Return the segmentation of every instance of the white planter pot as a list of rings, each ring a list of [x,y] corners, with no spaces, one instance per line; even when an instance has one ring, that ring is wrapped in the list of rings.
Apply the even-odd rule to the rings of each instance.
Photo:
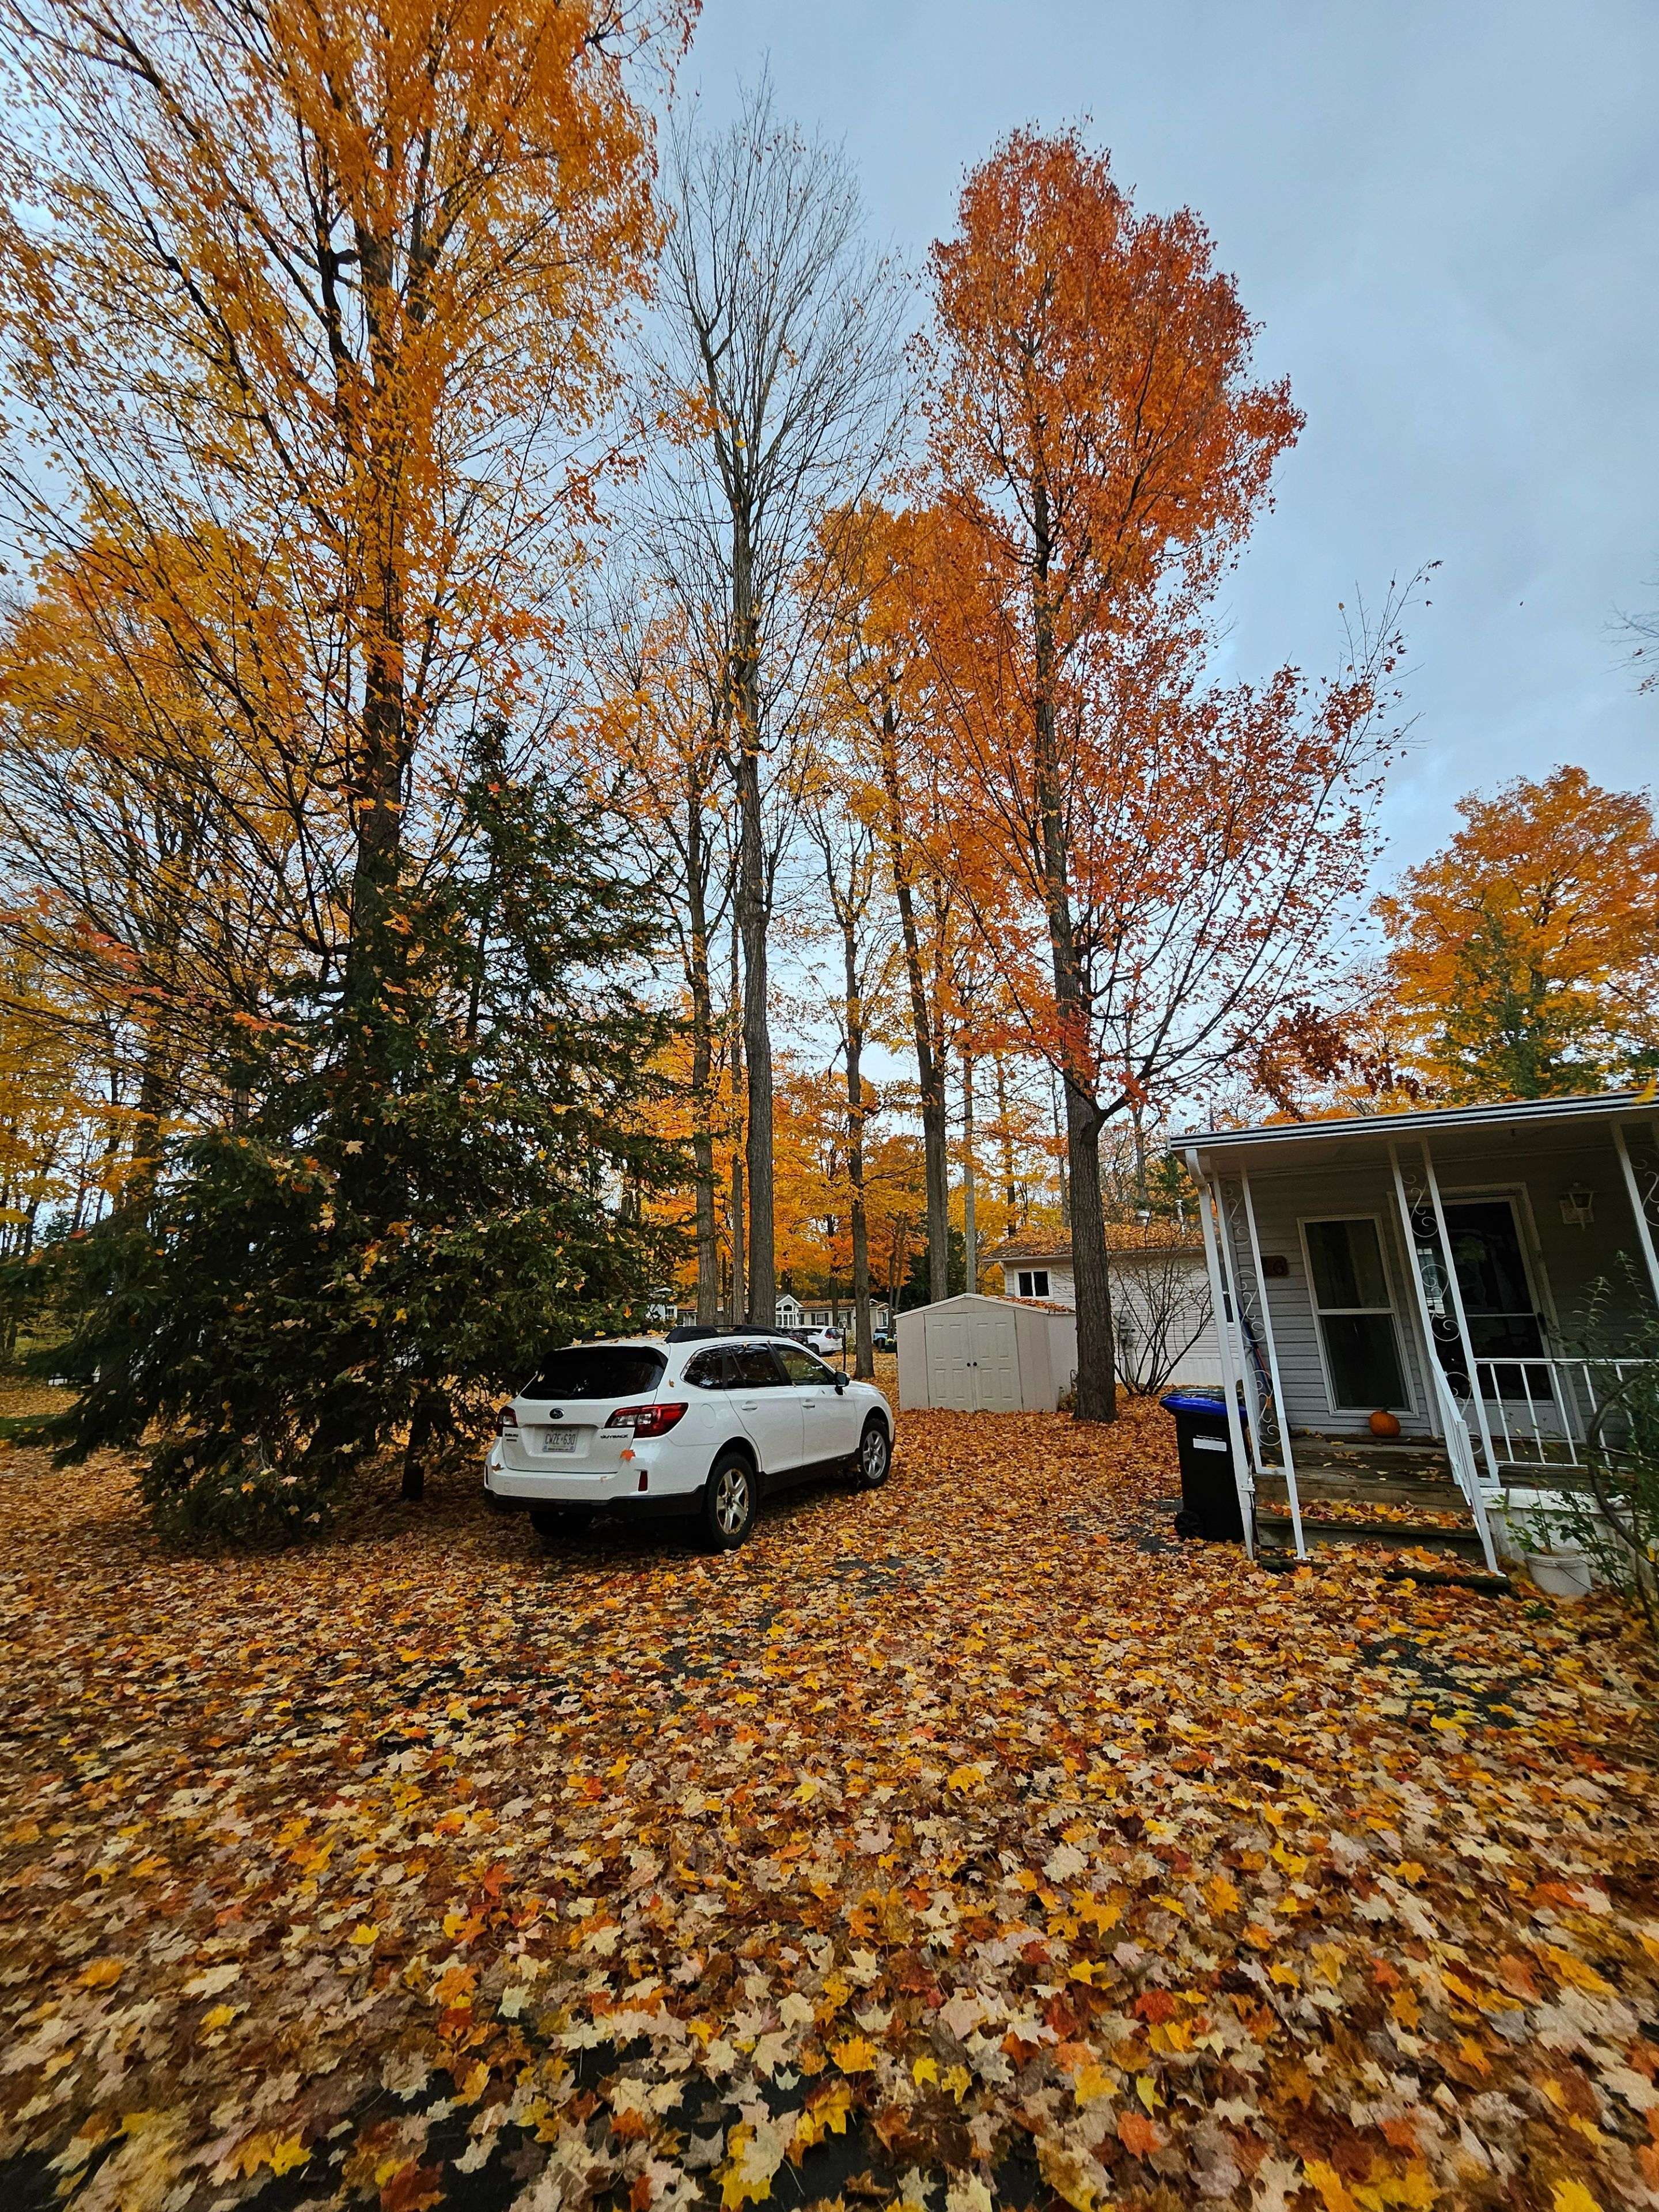
[[[1537,1588],[1549,1595],[1576,1601],[1589,1595],[1595,1579],[1591,1563],[1582,1552],[1559,1550],[1549,1552],[1533,1552],[1527,1557],[1527,1566]]]

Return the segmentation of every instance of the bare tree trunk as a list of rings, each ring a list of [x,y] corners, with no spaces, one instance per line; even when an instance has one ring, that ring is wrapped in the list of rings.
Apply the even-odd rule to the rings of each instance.
[[[730,992],[732,1109],[733,1117],[729,1210],[732,1260],[732,1294],[731,1319],[734,1323],[746,1317],[744,1148],[743,1139],[743,1030],[738,975],[738,933],[734,921],[732,947]]]
[[[948,1297],[949,1216],[945,1073],[942,1060],[935,1052],[915,909],[914,883],[903,816],[903,797],[898,773],[896,717],[890,701],[884,705],[880,736],[880,760],[886,806],[886,844],[901,925],[918,1069],[921,1115],[923,1130],[927,1218],[929,1297],[936,1303]]]
[[[963,1056],[963,1194],[965,1287],[969,1293],[977,1295],[979,1285],[974,1143],[974,1064],[972,1055],[965,1052]]]
[[[1006,1060],[1000,1053],[993,1054],[1000,1139],[1000,1146],[1008,1234],[1012,1234],[1022,1224],[1024,1210],[1019,1202],[1019,1190],[1016,1181],[1014,1149],[1009,1109]]]
[[[873,1376],[873,1340],[865,1182],[864,1135],[866,1115],[862,1087],[861,1059],[864,1038],[863,1005],[860,982],[854,920],[849,905],[842,921],[847,1049],[846,1073],[848,1113],[848,1176],[849,1189],[856,1376],[867,1379]]]
[[[1035,782],[1042,834],[1044,896],[1050,942],[1066,1103],[1073,1268],[1075,1291],[1079,1359],[1075,1411],[1077,1419],[1109,1423],[1117,1417],[1115,1354],[1100,1175],[1099,1136],[1103,1119],[1089,1081],[1088,1008],[1073,933],[1055,723],[1056,668],[1053,611],[1048,592],[1050,549],[1047,487],[1039,475],[1033,487],[1034,567],[1032,600],[1035,648]]]
[[[734,623],[732,701],[737,740],[735,781],[739,825],[738,874],[734,907],[743,952],[743,1036],[747,1074],[745,1154],[748,1192],[748,1319],[769,1327],[775,1320],[773,1068],[769,1028],[768,940],[770,910],[760,784],[761,726],[760,676],[751,549],[741,518],[734,518],[732,571]]]
[[[691,1004],[691,1086],[695,1235],[697,1273],[696,1318],[699,1325],[710,1326],[717,1318],[720,1290],[714,1158],[713,1013],[705,896],[704,841],[699,792],[692,790],[688,814],[686,884],[689,896],[689,945],[688,978]]]

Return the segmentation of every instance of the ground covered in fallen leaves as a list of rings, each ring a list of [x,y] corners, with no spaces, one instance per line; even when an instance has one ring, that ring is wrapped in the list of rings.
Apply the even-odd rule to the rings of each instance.
[[[1303,1574],[1262,1573],[1226,1547],[1171,1543],[1167,1419],[1144,1407],[1104,1433],[1056,1418],[908,1416],[891,1486],[873,1498],[823,1486],[773,1504],[742,1553],[711,1559],[672,1529],[605,1530],[554,1553],[460,1470],[421,1509],[376,1503],[314,1551],[281,1559],[185,1559],[157,1549],[119,1463],[53,1474],[39,1455],[0,1444],[0,2204],[132,2212],[224,2205],[577,2208],[991,2206],[1521,2207],[1551,2212],[1659,2205],[1659,1800],[1649,1656],[1615,1613],[1386,1579],[1382,1559],[1327,1551]]]

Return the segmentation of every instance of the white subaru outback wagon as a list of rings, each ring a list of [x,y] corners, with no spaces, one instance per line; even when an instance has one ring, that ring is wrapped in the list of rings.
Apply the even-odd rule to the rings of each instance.
[[[486,1458],[485,1486],[494,1499],[528,1508],[533,1522],[544,1536],[578,1532],[597,1510],[694,1512],[717,1549],[734,1549],[749,1534],[761,1494],[823,1473],[844,1472],[871,1490],[886,1482],[892,1460],[893,1420],[888,1401],[872,1383],[848,1379],[782,1333],[684,1328],[662,1339],[646,1336],[578,1343],[551,1353],[499,1418],[499,1433]]]

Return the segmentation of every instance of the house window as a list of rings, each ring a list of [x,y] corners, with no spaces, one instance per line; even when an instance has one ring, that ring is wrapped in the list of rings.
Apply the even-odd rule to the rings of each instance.
[[[1018,1278],[1018,1295],[1023,1298],[1047,1299],[1049,1296],[1049,1275],[1047,1270],[1019,1271]]]
[[[1306,1221],[1304,1227],[1317,1321],[1332,1405],[1334,1410],[1409,1409],[1400,1353],[1398,1337],[1376,1221],[1371,1216]]]

